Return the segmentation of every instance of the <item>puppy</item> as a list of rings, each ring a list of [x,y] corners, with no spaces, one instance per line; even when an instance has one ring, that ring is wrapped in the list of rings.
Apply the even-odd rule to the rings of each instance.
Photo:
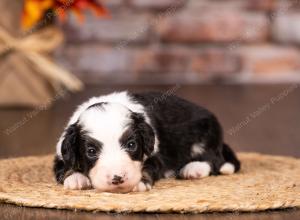
[[[71,118],[57,145],[57,151],[54,162],[54,171],[57,182],[63,184],[66,189],[81,189],[94,188],[102,191],[113,192],[147,191],[151,189],[156,181],[162,178],[174,177],[182,179],[197,179],[206,177],[210,175],[232,174],[240,169],[240,163],[234,153],[228,145],[224,143],[221,126],[214,115],[205,109],[173,95],[166,97],[161,93],[154,92],[139,94],[120,92],[93,98],[79,106]]]

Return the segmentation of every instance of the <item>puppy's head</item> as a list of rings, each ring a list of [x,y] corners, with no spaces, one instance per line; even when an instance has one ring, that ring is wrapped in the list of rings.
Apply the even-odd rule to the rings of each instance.
[[[65,163],[71,169],[82,172],[89,177],[92,183],[93,187],[102,191],[119,192],[130,192],[136,184],[140,181],[141,177],[142,162],[145,155],[149,156],[152,152],[154,148],[154,132],[150,125],[146,123],[143,115],[131,111],[123,105],[114,103],[98,103],[91,106],[82,113],[76,123],[69,126],[66,130],[63,142],[61,148],[62,156]]]

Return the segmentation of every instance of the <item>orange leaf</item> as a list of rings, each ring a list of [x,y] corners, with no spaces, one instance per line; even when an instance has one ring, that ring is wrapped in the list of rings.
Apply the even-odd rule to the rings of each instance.
[[[25,0],[24,2],[24,6],[22,16],[22,27],[23,29],[27,29],[31,28],[39,22],[43,17],[45,12],[51,8],[54,4],[53,0]]]
[[[66,17],[67,11],[72,11],[76,16],[80,22],[84,22],[84,18],[83,11],[86,10],[90,10],[98,16],[107,16],[108,14],[107,10],[101,5],[103,4],[98,3],[94,0],[24,0],[24,6],[22,16],[22,26],[25,30],[31,28],[35,25],[42,19],[44,18],[46,12],[50,10],[54,11],[54,15],[58,17],[60,20],[64,21]]]

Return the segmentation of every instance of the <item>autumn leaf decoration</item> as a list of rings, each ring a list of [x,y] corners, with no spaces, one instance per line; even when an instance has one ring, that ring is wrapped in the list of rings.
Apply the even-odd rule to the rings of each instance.
[[[24,0],[24,4],[22,16],[22,25],[23,29],[27,30],[32,28],[44,19],[46,19],[46,12],[48,17],[57,17],[64,22],[67,13],[70,11],[74,13],[80,22],[81,22],[85,19],[83,14],[85,10],[91,10],[95,15],[100,16],[104,16],[108,15],[107,10],[101,5],[103,4],[98,3],[94,0]]]

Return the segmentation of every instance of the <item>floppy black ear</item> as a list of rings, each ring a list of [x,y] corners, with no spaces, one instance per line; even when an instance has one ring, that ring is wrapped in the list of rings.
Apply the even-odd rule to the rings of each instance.
[[[62,143],[61,149],[62,155],[64,162],[69,168],[69,169],[78,170],[79,166],[78,162],[79,158],[80,136],[81,130],[79,125],[77,124],[72,124],[66,129],[63,142]]]
[[[148,156],[152,155],[151,154],[154,150],[155,136],[154,132],[152,128],[148,123],[144,122],[140,124],[141,129],[141,133],[143,140],[144,143],[143,146],[144,153]]]
[[[153,129],[145,120],[144,116],[141,114],[137,113],[133,113],[132,115],[132,119],[133,119],[138,129],[140,135],[141,135],[143,142],[143,149],[144,153],[148,156],[150,156],[154,149],[155,137],[155,135]]]

